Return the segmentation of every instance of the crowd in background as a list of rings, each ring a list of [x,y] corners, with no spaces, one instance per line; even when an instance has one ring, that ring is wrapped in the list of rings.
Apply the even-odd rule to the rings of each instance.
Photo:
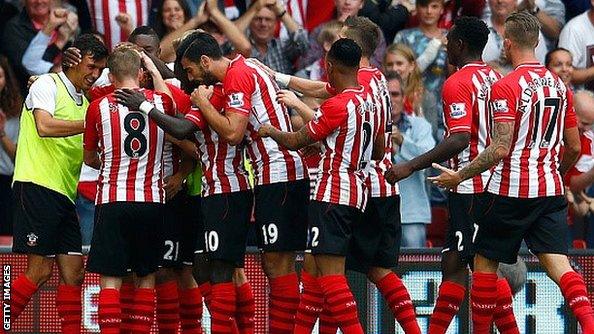
[[[482,58],[505,75],[512,68],[503,51],[503,25],[507,16],[516,11],[527,11],[538,19],[542,27],[536,56],[577,92],[574,103],[584,137],[594,138],[591,128],[594,118],[594,0],[402,0],[117,0],[2,0],[0,7],[0,234],[11,235],[13,205],[11,186],[19,126],[19,118],[29,76],[61,71],[62,52],[79,33],[92,32],[110,49],[127,38],[137,26],[151,26],[161,39],[160,47],[153,52],[167,64],[176,59],[172,42],[189,30],[199,28],[214,35],[226,56],[241,55],[256,58],[276,71],[316,80],[326,80],[323,57],[338,36],[344,20],[350,16],[366,16],[381,27],[382,35],[372,62],[386,74],[393,107],[394,162],[406,161],[426,152],[443,139],[444,130],[441,90],[445,79],[456,70],[447,63],[446,34],[455,18],[462,15],[481,17],[490,29],[489,39]],[[425,177],[434,171],[426,169],[400,182],[403,247],[442,246],[447,224],[446,192],[428,184]],[[577,164],[581,174],[567,176],[568,198],[571,204],[568,221],[573,227],[569,240],[576,247],[594,246],[594,229],[590,229],[594,204],[594,156],[587,143],[583,142],[582,160]],[[83,169],[77,204],[84,240],[90,241],[92,225],[93,188],[96,176],[88,169]],[[317,107],[322,101],[306,99],[308,106]],[[104,77],[97,84],[107,84]]]

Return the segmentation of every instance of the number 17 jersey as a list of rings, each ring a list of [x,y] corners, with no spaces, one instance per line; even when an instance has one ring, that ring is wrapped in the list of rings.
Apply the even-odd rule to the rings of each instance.
[[[559,77],[537,62],[523,63],[505,77],[494,84],[491,95],[490,108],[494,123],[515,122],[510,152],[496,167],[488,186],[488,192],[508,197],[521,198],[531,198],[564,195],[564,188],[562,178],[559,172],[564,130],[577,126],[572,93]]]
[[[165,134],[147,114],[129,109],[117,103],[112,93],[100,99],[94,100],[90,105],[87,112],[84,139],[84,150],[99,150],[101,165],[96,200],[96,204],[102,204],[114,202],[147,202],[164,203],[163,178],[163,151]],[[173,102],[169,96],[148,90],[141,89],[148,101],[152,103],[156,109],[170,115],[174,115]]]

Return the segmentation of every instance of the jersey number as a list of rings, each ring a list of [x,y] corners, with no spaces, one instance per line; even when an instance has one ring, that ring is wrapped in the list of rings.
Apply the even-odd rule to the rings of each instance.
[[[544,130],[543,137],[539,145],[540,148],[545,148],[549,147],[550,143],[557,121],[561,107],[561,99],[557,97],[550,97],[542,100],[538,100],[534,105],[533,109],[534,113],[534,121],[532,129],[533,129],[532,137],[530,142],[528,148],[533,148],[536,142],[539,132]],[[543,129],[538,128],[541,124],[540,118],[541,114],[547,107],[553,109],[551,116],[547,123],[545,124]]]
[[[165,240],[165,245],[167,248],[167,250],[163,258],[166,260],[173,261],[177,261],[179,249],[179,242],[174,242],[171,240]]]
[[[365,169],[368,163],[369,162],[365,160],[365,154],[369,147],[371,141],[371,137],[372,131],[371,124],[367,122],[364,122],[362,126],[363,134],[363,145],[361,153],[362,162],[361,160],[360,165],[360,169]]]
[[[137,113],[129,113],[124,119],[124,128],[127,134],[124,140],[124,150],[127,155],[132,158],[136,158],[140,156],[144,155],[147,149],[147,139],[143,132],[146,127],[146,120],[141,114]]]
[[[260,228],[262,228],[262,233],[264,245],[274,244],[278,239],[278,227],[274,224],[270,224],[268,225],[264,225]]]

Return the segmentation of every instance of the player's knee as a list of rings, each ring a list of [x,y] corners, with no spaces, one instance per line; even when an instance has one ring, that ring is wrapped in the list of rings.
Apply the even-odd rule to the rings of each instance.
[[[213,284],[230,282],[233,280],[233,276],[235,272],[235,265],[231,262],[220,260],[212,260],[210,267],[210,282]]]
[[[196,254],[194,259],[194,263],[192,269],[192,273],[195,280],[198,284],[201,284],[210,281],[210,265],[206,254]]]
[[[276,252],[272,253],[265,253],[263,256],[263,269],[267,277],[275,277],[287,275],[294,272],[294,266],[295,258],[293,253],[285,252]]]
[[[167,268],[160,268],[157,273],[156,276],[156,282],[157,284],[161,284],[165,282],[171,281],[176,279],[176,275],[173,269]]]
[[[443,254],[442,258],[441,265],[443,280],[453,282],[462,285],[466,284],[466,282],[468,275],[468,267],[467,263],[463,261],[458,252],[454,251],[450,251]]]
[[[371,267],[367,273],[368,278],[372,283],[376,284],[387,275],[392,272],[390,269],[378,267]]]
[[[34,283],[38,286],[42,285],[50,279],[52,275],[52,265],[41,265],[38,266],[27,268],[25,275]]]

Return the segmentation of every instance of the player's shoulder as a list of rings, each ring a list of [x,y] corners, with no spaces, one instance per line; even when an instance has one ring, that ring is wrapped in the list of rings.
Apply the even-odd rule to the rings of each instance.
[[[57,86],[57,84],[54,76],[57,74],[47,73],[47,74],[43,74],[38,77],[31,85],[29,89],[30,94],[31,93],[40,92],[45,92],[48,90],[55,90]]]

